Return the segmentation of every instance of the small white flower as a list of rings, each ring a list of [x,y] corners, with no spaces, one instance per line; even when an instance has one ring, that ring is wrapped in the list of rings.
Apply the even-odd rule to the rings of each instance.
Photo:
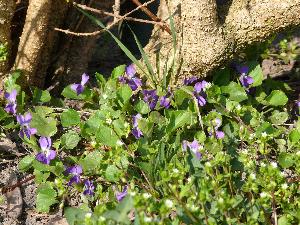
[[[253,181],[254,180],[256,179],[256,174],[252,173],[251,172],[250,177]]]
[[[112,119],[110,118],[106,118],[106,123],[110,125],[112,123]]]
[[[241,105],[239,103],[236,107],[236,110],[239,111],[241,110]]]
[[[266,164],[263,162],[260,163],[261,167],[266,167]]]
[[[174,168],[173,170],[173,174],[174,172],[175,174],[179,173],[179,170],[176,168]]]
[[[143,193],[143,195],[142,195],[144,199],[148,199],[152,196],[148,193]]]
[[[251,140],[255,138],[255,133],[251,133],[249,137],[250,141]]]
[[[152,221],[152,218],[150,217],[145,216],[144,218],[144,222],[148,223]]]
[[[124,125],[125,128],[129,127],[130,124],[127,122],[125,122]]]
[[[192,180],[191,177],[190,177],[187,179],[187,180],[189,184]]]
[[[85,216],[85,218],[90,219],[92,215],[92,213],[86,213]]]
[[[282,184],[281,188],[282,186],[282,189],[286,190],[288,187],[287,183],[283,183],[285,184]]]
[[[124,144],[121,140],[117,140],[116,145],[118,146],[122,146]]]
[[[263,193],[260,193],[260,197],[263,198],[267,197],[269,195],[265,192],[261,192]]]
[[[277,163],[275,162],[271,162],[271,166],[275,168],[277,168]]]
[[[167,199],[165,200],[165,204],[168,208],[172,208],[173,206],[173,202],[171,200]]]
[[[191,211],[193,211],[193,212],[198,210],[199,208],[200,207],[196,207],[193,203],[190,207]]]
[[[297,151],[296,155],[300,156],[300,151]]]
[[[264,132],[260,135],[264,138],[265,138],[269,135],[265,132]]]
[[[135,196],[136,194],[136,192],[132,191],[133,192],[129,192],[130,196]]]
[[[103,99],[107,99],[108,96],[105,94],[102,95]]]
[[[107,219],[105,217],[101,216],[97,219],[101,222],[103,222]]]
[[[218,200],[219,205],[220,204],[223,204],[224,202],[224,200],[221,196]]]
[[[210,167],[211,167],[211,163],[210,162],[206,162],[205,165],[205,166]]]

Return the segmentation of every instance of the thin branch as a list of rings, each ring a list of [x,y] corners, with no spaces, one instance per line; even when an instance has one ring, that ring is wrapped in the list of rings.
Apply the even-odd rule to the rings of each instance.
[[[83,33],[73,32],[69,30],[59,29],[61,28],[55,28],[54,30],[62,32],[68,34],[78,36],[95,36],[100,34],[106,31],[106,29],[110,29],[121,21],[123,20],[134,12],[140,9],[141,7],[146,6],[154,2],[156,0],[151,0],[147,2],[129,12],[122,16],[117,20],[108,26],[104,29],[88,33]],[[83,9],[81,6],[83,6],[76,3],[73,3],[74,5],[79,7]]]
[[[34,179],[35,177],[35,175],[31,175],[33,176],[30,176],[26,178],[25,179],[20,181],[13,185],[4,187],[1,189],[0,190],[1,190],[1,194],[4,194],[13,190],[18,187],[22,186],[22,184],[29,182],[29,181]]]
[[[120,14],[120,3],[121,5],[120,0],[115,0],[115,3],[113,7],[114,15],[114,22],[116,22],[117,18]]]
[[[113,13],[107,12],[100,9],[97,9],[89,7],[85,5],[79,4],[75,4],[79,7],[85,10],[93,12],[99,14],[115,17],[116,18],[125,20],[130,21],[134,21],[143,23],[156,24],[160,26],[163,26],[164,24],[163,22],[159,22],[147,20],[135,18],[133,17],[128,17],[122,18],[125,17],[120,15],[116,15]]]
[[[139,1],[140,0],[130,0],[139,7],[140,6],[141,6],[141,10],[147,14],[153,21],[157,22],[161,22],[162,20],[152,13],[151,11],[147,9],[147,7],[142,5]],[[164,24],[160,27],[169,33],[171,36],[172,34],[172,33],[169,27],[165,24]]]

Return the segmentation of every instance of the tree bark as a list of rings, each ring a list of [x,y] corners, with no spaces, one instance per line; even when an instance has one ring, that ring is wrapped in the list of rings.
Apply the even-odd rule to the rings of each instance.
[[[177,45],[180,50],[175,56],[177,62],[182,60],[183,63],[181,69],[180,77],[174,80],[180,80],[190,76],[195,76],[205,77],[213,70],[219,67],[232,58],[233,54],[241,51],[251,44],[258,42],[262,42],[272,35],[286,29],[300,25],[300,0],[232,0],[225,6],[226,10],[217,10],[216,0],[173,0],[169,2],[168,7],[176,23],[178,40]],[[158,27],[153,30],[153,36],[146,48],[147,52],[152,56],[152,62],[156,61],[154,52],[160,51],[161,55],[160,57],[164,62],[159,63],[163,67],[165,62],[172,59],[168,53],[172,47],[172,37]],[[159,17],[167,21],[169,15],[166,4],[162,1],[159,12]],[[161,72],[164,69],[159,68]],[[223,13],[218,15],[218,12]]]
[[[46,76],[46,71],[50,62],[50,55],[57,38],[57,34],[52,30],[61,23],[66,7],[65,3],[60,0],[30,0],[27,12],[24,28],[21,36],[14,68],[22,70],[23,74],[22,78],[24,79],[22,83],[23,86],[31,85],[43,88]]]
[[[0,0],[0,44],[6,45],[8,55],[10,54],[11,44],[11,22],[14,14],[15,6],[15,1],[11,0]],[[3,73],[7,72],[8,68],[8,58],[7,56],[7,60],[1,61],[0,62],[0,76],[1,78]]]

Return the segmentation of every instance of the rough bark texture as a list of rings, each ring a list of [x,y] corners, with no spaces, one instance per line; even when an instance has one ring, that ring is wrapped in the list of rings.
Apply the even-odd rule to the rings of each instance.
[[[27,11],[26,20],[20,40],[17,57],[16,56],[15,67],[17,69],[21,69],[24,74],[24,87],[28,84],[40,87],[44,86],[46,71],[49,65],[50,59],[50,54],[56,41],[57,35],[53,32],[54,27],[58,25],[62,18],[66,7],[64,1],[58,0],[30,0]]]
[[[4,44],[7,43],[7,47],[8,53],[10,53],[11,39],[11,23],[13,16],[15,8],[15,1],[11,0],[0,0],[0,44]],[[7,60],[2,62],[0,60],[0,77],[2,77],[2,74],[6,72],[8,68],[8,58]]]
[[[246,47],[254,43],[263,41],[275,33],[291,27],[300,26],[300,0],[236,0],[228,1],[227,5],[223,6],[224,10],[217,10],[216,0],[171,0],[168,5],[176,23],[178,40],[177,46],[181,51],[176,54],[176,61],[183,60],[183,63],[179,80],[192,75],[205,76],[211,71],[230,59],[233,54],[242,50]],[[153,30],[153,36],[146,49],[153,57],[153,62],[155,62],[153,51],[160,51],[164,61],[170,61],[170,55],[168,53],[172,47],[172,37],[158,27]],[[162,0],[159,12],[159,16],[166,21],[169,15],[166,5]],[[165,65],[162,61],[161,65]],[[223,13],[218,15],[218,12]]]

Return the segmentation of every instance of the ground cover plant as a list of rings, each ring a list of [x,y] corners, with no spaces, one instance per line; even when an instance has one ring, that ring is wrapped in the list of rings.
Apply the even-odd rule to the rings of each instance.
[[[196,77],[185,79],[180,86],[171,87],[166,79],[162,82],[153,82],[137,74],[135,65],[121,65],[113,71],[110,78],[106,79],[100,74],[96,73],[97,87],[91,88],[89,84],[90,76],[83,73],[81,83],[68,85],[62,92],[62,98],[52,97],[48,91],[35,88],[31,90],[31,94],[25,94],[18,84],[19,72],[14,73],[5,83],[5,101],[0,109],[1,130],[5,133],[19,130],[19,137],[31,152],[20,161],[19,167],[21,171],[33,174],[37,185],[36,208],[38,212],[49,212],[62,208],[69,224],[282,224],[298,224],[300,220],[299,176],[300,170],[300,123],[299,119],[300,101],[289,101],[286,93],[292,92],[288,85],[268,78],[264,80],[260,64],[253,62],[235,64],[233,68],[221,70],[209,80],[202,80]],[[79,199],[79,205],[70,207],[70,197]]]

